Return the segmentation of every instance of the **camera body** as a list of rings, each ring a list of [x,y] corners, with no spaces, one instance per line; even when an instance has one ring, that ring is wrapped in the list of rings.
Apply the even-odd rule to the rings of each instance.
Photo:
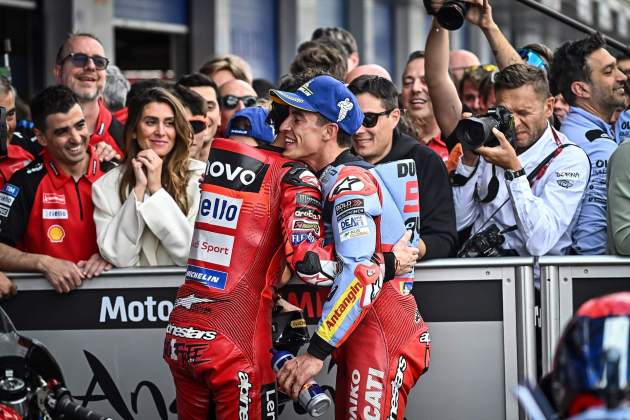
[[[492,128],[496,127],[501,132],[505,135],[509,142],[513,145],[515,140],[513,114],[506,108],[502,106],[489,109],[486,114],[471,117],[460,120],[455,129],[455,135],[462,145],[465,150],[473,150],[479,147],[484,146],[494,147],[498,145],[498,141],[492,132]]]
[[[433,7],[430,0],[424,0],[424,3],[427,13],[431,15],[435,15],[438,22],[442,27],[448,30],[457,30],[464,24],[465,16],[470,6],[465,1],[459,0],[445,0],[443,4],[436,11]]]
[[[513,256],[514,254],[501,248],[501,245],[505,242],[505,238],[496,224],[492,224],[485,229],[470,237],[464,244],[458,253],[457,257],[469,258],[484,257]]]

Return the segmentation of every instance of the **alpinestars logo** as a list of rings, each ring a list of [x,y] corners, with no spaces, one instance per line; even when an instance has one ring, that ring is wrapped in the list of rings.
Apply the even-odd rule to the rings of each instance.
[[[249,377],[247,373],[240,371],[238,373],[239,385],[238,383],[239,393],[239,420],[248,420],[249,404],[251,403],[251,399],[249,396],[249,391],[252,386],[249,381]]]
[[[394,378],[391,383],[392,387],[391,396],[390,409],[390,413],[387,420],[394,420],[398,418],[399,392],[399,390],[403,383],[404,377],[404,373],[407,367],[407,363],[404,356],[400,356],[398,363],[396,374]]]
[[[189,310],[191,309],[192,305],[200,303],[213,303],[217,301],[213,299],[198,297],[194,294],[188,296],[176,299],[175,303],[175,307],[181,306]]]

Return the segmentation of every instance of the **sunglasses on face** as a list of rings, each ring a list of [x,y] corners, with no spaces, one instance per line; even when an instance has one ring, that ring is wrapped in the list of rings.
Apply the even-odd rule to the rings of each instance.
[[[192,128],[194,134],[198,134],[203,132],[207,127],[208,123],[206,118],[201,116],[193,116],[195,117],[191,117],[188,121],[190,124]]]
[[[371,128],[373,127],[377,124],[380,117],[386,115],[388,115],[395,109],[393,108],[379,113],[375,113],[369,112],[364,113],[364,118],[362,124],[363,126],[367,128]]]
[[[98,55],[90,56],[86,54],[82,53],[70,53],[59,62],[60,65],[68,59],[70,59],[72,63],[75,67],[85,68],[88,64],[91,59],[94,65],[97,70],[104,70],[108,67],[109,61],[106,57],[103,57]]]
[[[227,95],[221,98],[222,106],[227,109],[233,109],[237,107],[239,101],[241,101],[245,107],[251,107],[255,106],[257,102],[257,98],[254,96],[244,96],[240,97],[233,95]]]

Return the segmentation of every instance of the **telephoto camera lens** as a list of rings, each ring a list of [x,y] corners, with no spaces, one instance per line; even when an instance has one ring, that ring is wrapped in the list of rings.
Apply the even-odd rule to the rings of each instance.
[[[439,23],[442,27],[448,30],[457,30],[464,24],[465,16],[470,6],[461,0],[447,0],[441,8],[437,11],[436,16]]]

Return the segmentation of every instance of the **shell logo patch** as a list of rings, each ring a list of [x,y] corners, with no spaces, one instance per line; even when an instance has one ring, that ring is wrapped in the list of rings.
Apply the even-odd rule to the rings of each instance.
[[[56,224],[50,226],[47,232],[47,235],[49,239],[52,243],[58,243],[63,242],[63,240],[65,236],[65,232],[62,226]]]

